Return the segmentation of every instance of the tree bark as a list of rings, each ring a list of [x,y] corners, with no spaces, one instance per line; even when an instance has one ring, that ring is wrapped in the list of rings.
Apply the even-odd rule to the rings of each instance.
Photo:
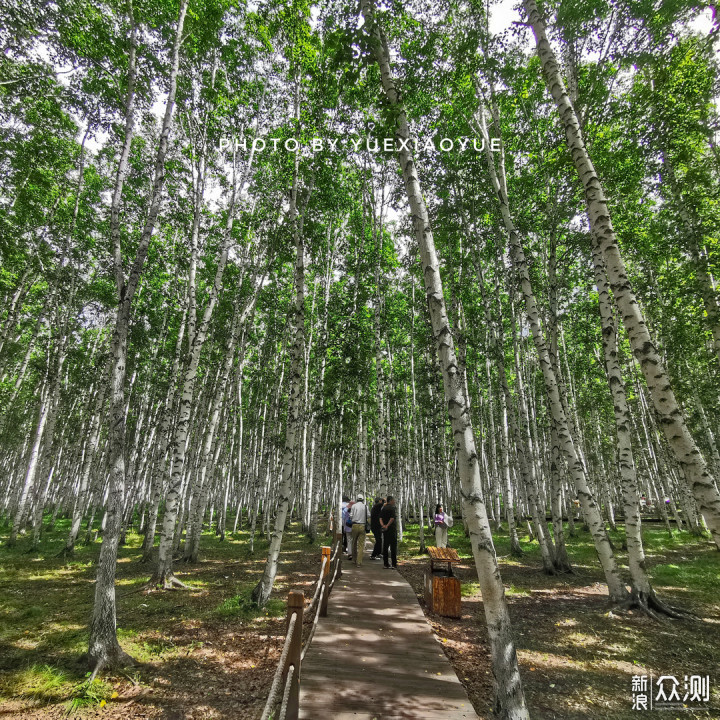
[[[96,673],[101,667],[127,663],[130,659],[118,644],[116,628],[115,578],[125,487],[125,385],[128,337],[132,300],[138,285],[159,211],[165,177],[165,162],[175,102],[181,41],[188,0],[181,0],[172,53],[172,63],[169,81],[169,90],[155,163],[153,184],[147,217],[139,242],[136,256],[126,281],[123,266],[119,212],[121,203],[123,184],[129,168],[128,160],[134,129],[134,115],[137,27],[131,14],[131,36],[125,121],[125,140],[119,163],[111,209],[111,235],[118,300],[112,344],[111,404],[109,442],[109,487],[105,527],[98,565],[93,612],[90,629],[88,661]]]
[[[524,301],[526,316],[537,352],[544,383],[549,411],[554,421],[570,475],[577,490],[584,517],[589,527],[598,556],[606,578],[610,598],[618,602],[627,601],[628,591],[620,575],[596,499],[589,486],[584,466],[571,430],[561,394],[561,389],[554,371],[541,325],[537,303],[530,278],[527,261],[520,237],[511,216],[502,158],[499,175],[490,148],[490,141],[485,122],[484,111],[481,107],[479,115],[480,128],[485,144],[487,164],[491,181],[498,200],[501,215],[508,235],[510,256],[518,278]]]
[[[290,380],[289,403],[281,475],[278,491],[278,505],[267,558],[262,577],[251,593],[252,600],[259,608],[266,605],[273,587],[276,574],[281,543],[288,514],[293,501],[292,475],[293,463],[300,428],[303,397],[305,362],[305,248],[303,232],[303,216],[298,210],[299,177],[298,160],[296,156],[290,202],[289,219],[293,234],[296,252],[294,275],[295,291],[292,328],[292,342],[290,354]],[[299,119],[299,89],[296,85],[296,115]],[[309,189],[304,203],[306,207],[311,189]]]
[[[651,337],[643,314],[628,277],[603,188],[586,147],[578,118],[564,85],[556,58],[547,38],[544,24],[534,0],[523,0],[524,11],[535,35],[538,55],[541,62],[548,89],[556,105],[574,163],[584,190],[590,228],[599,243],[616,306],[625,326],[633,351],[642,371],[663,430],[679,464],[682,468],[718,549],[720,549],[720,496],[703,457],[690,433],[683,413],[676,399],[667,371]]]
[[[383,33],[375,17],[375,4],[373,0],[361,0],[361,8],[379,68],[384,94],[391,107],[396,125],[396,138],[399,144],[398,157],[404,180],[416,239],[419,246],[426,294],[437,351],[442,370],[447,407],[453,434],[460,478],[463,515],[468,521],[475,562],[482,594],[491,647],[493,671],[496,683],[495,711],[498,717],[510,720],[525,720],[529,717],[525,702],[509,615],[486,511],[481,495],[482,489],[478,459],[474,441],[470,416],[458,367],[451,330],[449,324],[432,230],[414,162],[409,150],[410,132],[404,106],[391,71],[389,50]]]

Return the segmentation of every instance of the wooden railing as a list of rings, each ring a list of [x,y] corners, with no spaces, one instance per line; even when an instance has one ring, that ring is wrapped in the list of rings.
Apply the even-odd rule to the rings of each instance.
[[[341,535],[335,535],[333,547],[323,547],[321,568],[312,599],[306,610],[303,591],[291,591],[288,595],[286,636],[281,655],[261,719],[266,720],[297,720],[299,713],[299,699],[301,664],[314,636],[320,618],[327,615],[328,599],[334,583],[342,574],[342,546]],[[314,617],[307,637],[303,643],[303,619],[310,616]],[[277,715],[272,714],[279,705],[279,711]]]

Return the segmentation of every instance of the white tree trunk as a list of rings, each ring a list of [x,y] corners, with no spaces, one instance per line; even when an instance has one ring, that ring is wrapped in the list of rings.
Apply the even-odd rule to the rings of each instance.
[[[289,219],[293,229],[296,251],[296,258],[294,275],[295,291],[292,328],[292,342],[290,356],[290,380],[289,403],[281,475],[278,490],[278,506],[266,562],[262,578],[252,591],[252,599],[258,607],[264,607],[267,603],[275,580],[281,544],[287,517],[293,501],[292,477],[293,461],[300,429],[304,382],[305,358],[305,249],[302,224],[302,216],[298,217],[298,169],[296,161],[294,172]]]
[[[635,463],[632,446],[629,412],[623,379],[617,353],[616,329],[602,255],[598,241],[593,237],[593,259],[596,285],[598,289],[599,306],[602,326],[602,340],[606,372],[614,409],[618,462],[621,478],[624,504],[625,526],[629,565],[632,581],[632,594],[645,605],[653,595],[646,569],[641,532],[640,506]]]
[[[188,0],[181,0],[172,53],[172,65],[169,80],[169,89],[155,163],[153,184],[147,217],[139,242],[136,256],[126,282],[123,266],[119,213],[124,180],[128,170],[128,160],[134,125],[134,103],[136,28],[133,17],[129,66],[129,83],[125,117],[125,141],[120,160],[111,209],[111,234],[118,301],[112,345],[111,406],[109,445],[109,487],[105,529],[98,565],[93,614],[90,629],[88,660],[96,672],[103,666],[125,662],[127,657],[118,644],[116,633],[115,578],[125,484],[125,385],[128,335],[132,300],[138,285],[159,211],[165,177],[165,161],[175,102],[181,40]]]
[[[190,346],[190,356],[183,377],[177,422],[171,447],[172,459],[172,474],[166,499],[156,567],[150,584],[169,588],[175,585],[183,585],[173,575],[173,550],[176,538],[175,531],[181,504],[181,493],[185,468],[185,461],[190,429],[190,419],[200,356],[207,336],[210,323],[220,292],[224,272],[233,240],[232,228],[234,221],[236,198],[241,191],[253,160],[252,152],[239,187],[236,177],[236,158],[233,154],[233,181],[226,223],[218,254],[214,281],[208,293],[207,303],[201,321],[197,323],[197,313],[193,300],[195,292],[194,276],[190,276],[188,282],[188,295],[190,302],[188,317],[188,335]]]
[[[528,718],[508,611],[485,507],[481,497],[482,487],[470,416],[458,367],[446,309],[434,240],[414,161],[409,150],[400,148],[397,154],[406,188],[416,238],[419,245],[427,300],[445,387],[445,397],[453,433],[460,477],[463,515],[468,521],[491,645],[493,672],[496,683],[496,714],[502,718],[520,720]],[[396,124],[396,140],[408,147],[411,135],[403,105],[391,71],[389,50],[384,36],[376,20],[374,0],[361,0],[361,8],[371,39],[374,54],[379,66],[384,94],[392,108]]]
[[[681,466],[718,549],[720,549],[720,496],[703,457],[690,433],[682,411],[677,401],[662,359],[652,340],[639,303],[631,286],[612,223],[603,188],[585,145],[578,118],[565,88],[555,56],[547,38],[544,24],[534,0],[523,0],[523,7],[535,35],[538,55],[540,59],[548,88],[555,102],[575,166],[584,189],[590,227],[599,243],[616,306],[625,326],[634,354],[639,363],[663,430],[678,462]]]
[[[584,466],[570,429],[560,392],[560,387],[553,369],[540,321],[537,303],[530,278],[527,262],[520,238],[511,216],[505,180],[504,166],[501,158],[500,175],[496,170],[495,161],[490,150],[490,142],[485,123],[484,111],[480,109],[480,130],[485,141],[486,157],[490,176],[499,204],[502,218],[507,231],[510,248],[510,255],[518,277],[524,301],[526,316],[537,352],[546,392],[548,407],[556,426],[562,449],[566,459],[569,473],[577,490],[584,516],[589,527],[598,556],[604,572],[610,597],[615,601],[623,602],[627,599],[628,591],[621,577],[596,500],[588,484]]]
[[[45,427],[50,410],[50,393],[47,383],[41,393],[41,399],[34,439],[28,462],[24,480],[17,504],[10,535],[6,544],[10,547],[14,547],[23,522],[25,521],[26,515],[27,500],[30,492],[34,485],[40,453],[40,449]]]

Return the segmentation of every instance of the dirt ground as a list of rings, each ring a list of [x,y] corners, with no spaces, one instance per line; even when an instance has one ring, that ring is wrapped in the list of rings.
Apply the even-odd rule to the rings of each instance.
[[[704,580],[715,581],[713,588],[666,585],[655,585],[661,598],[698,616],[697,620],[658,622],[635,610],[623,614],[609,604],[605,585],[594,557],[587,565],[587,552],[570,552],[576,561],[574,574],[550,577],[543,573],[534,549],[523,543],[529,556],[518,562],[505,555],[499,562],[506,590],[527,701],[533,720],[604,718],[615,720],[643,717],[672,718],[720,718],[720,554],[708,543],[687,539],[687,545],[678,538],[677,550],[668,549],[660,556],[650,557],[650,564],[671,568],[679,564],[690,567],[693,560],[701,558]],[[470,557],[454,571],[463,584],[462,617],[457,620],[430,614],[423,599],[423,576],[428,564],[426,556],[405,557],[400,573],[410,582],[435,632],[481,718],[492,718],[492,673],[483,608],[475,569]],[[710,674],[711,701],[645,711],[633,709],[632,676],[676,676],[682,689],[685,676]],[[463,553],[469,547],[457,535],[453,544]],[[507,549],[501,538],[498,550]]]
[[[195,565],[177,565],[181,579],[192,584],[191,590],[146,593],[141,590],[149,569],[137,562],[139,537],[130,537],[119,564],[118,617],[120,643],[138,661],[135,667],[103,677],[100,683],[86,687],[86,668],[77,660],[85,646],[98,545],[82,549],[71,563],[53,557],[53,536],[36,556],[2,550],[0,562],[0,719],[99,718],[122,720],[153,718],[180,720],[231,719],[258,720],[268,692],[284,639],[284,599],[289,589],[304,589],[308,598],[320,567],[320,547],[327,537],[312,545],[293,528],[285,545],[273,601],[261,615],[247,608],[246,598],[263,567],[266,544],[261,539],[250,556],[244,535],[220,543],[214,536],[204,536],[203,561]],[[601,575],[584,537],[569,544],[576,570],[574,575],[547,577],[542,572],[535,546],[524,539],[525,556],[518,561],[504,555],[506,541],[499,535],[497,544],[528,702],[533,720],[596,718],[720,718],[720,556],[707,542],[680,536],[669,547],[649,554],[649,563],[657,568],[656,586],[660,596],[695,613],[700,620],[660,623],[637,613],[618,614],[608,605]],[[492,718],[492,679],[482,602],[467,542],[456,528],[451,540],[463,559],[457,573],[463,583],[462,617],[457,620],[428,615],[428,619],[481,718]],[[675,676],[710,675],[712,697],[707,703],[660,711],[632,711],[632,675]],[[422,600],[422,580],[428,556],[417,554],[417,529],[409,529],[401,546],[400,570]]]
[[[320,543],[310,546],[305,538],[292,531],[284,549],[271,604],[265,612],[256,614],[236,602],[238,596],[244,600],[262,572],[267,545],[262,539],[256,542],[256,552],[251,557],[241,538],[220,543],[211,536],[204,537],[204,560],[194,565],[176,564],[179,579],[192,584],[191,589],[147,593],[141,590],[150,570],[136,561],[135,538],[130,538],[118,568],[118,634],[122,645],[137,661],[135,666],[113,674],[105,674],[97,688],[83,689],[87,669],[79,659],[87,637],[86,631],[95,567],[80,560],[67,564],[50,556],[31,563],[44,569],[38,576],[27,572],[28,557],[0,557],[0,611],[4,627],[0,631],[0,719],[23,720],[102,717],[111,720],[133,720],[141,718],[196,720],[215,718],[260,718],[286,634],[284,600],[289,590],[303,590],[311,596],[321,563]],[[39,609],[28,614],[27,607]]]

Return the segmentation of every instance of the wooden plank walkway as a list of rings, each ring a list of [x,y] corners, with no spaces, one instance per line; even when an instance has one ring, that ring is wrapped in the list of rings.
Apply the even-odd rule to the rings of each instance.
[[[313,641],[302,664],[300,707],[300,720],[455,720],[478,719],[471,704],[440,644],[435,638],[412,589],[397,571],[384,569],[381,561],[370,561],[367,551],[362,567],[357,568],[345,559],[343,563],[343,577],[337,581],[329,600],[328,617],[321,619]]]

